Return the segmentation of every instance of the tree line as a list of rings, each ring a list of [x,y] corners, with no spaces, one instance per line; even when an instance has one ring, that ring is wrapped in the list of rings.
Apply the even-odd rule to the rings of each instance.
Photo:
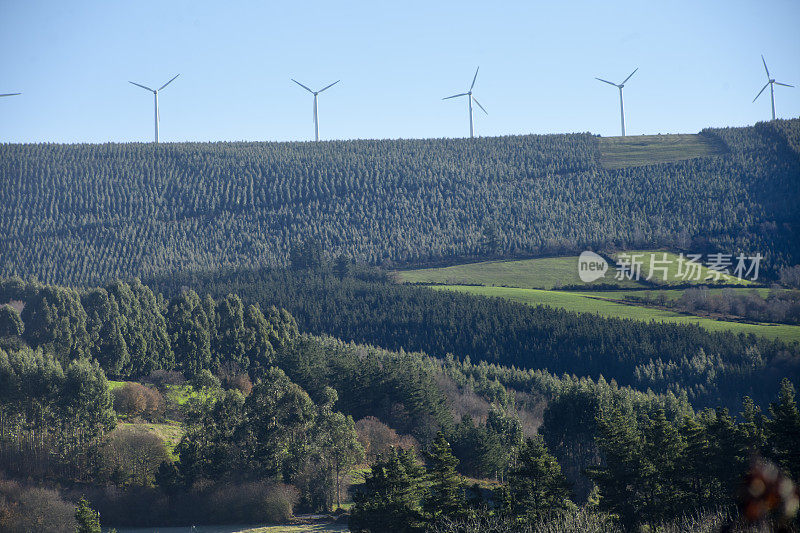
[[[129,282],[115,281],[106,286],[82,290],[10,278],[0,280],[0,335],[3,345],[11,348],[25,346],[43,350],[64,365],[81,358],[95,359],[107,374],[114,378],[139,378],[160,370],[178,370],[192,378],[207,370],[217,372],[225,365],[257,374],[272,365],[276,350],[298,334],[296,322],[287,312],[268,306],[265,313],[256,305],[244,305],[239,297],[231,294],[215,300],[208,297],[202,299],[191,289],[167,300],[136,279]]]
[[[602,407],[594,420],[599,459],[587,472],[595,485],[584,507],[596,517],[590,524],[592,531],[614,531],[620,525],[625,531],[658,530],[686,514],[699,514],[704,510],[733,508],[738,504],[741,516],[721,524],[723,530],[771,518],[770,527],[789,528],[796,514],[800,493],[790,478],[800,475],[797,449],[800,436],[800,415],[793,385],[786,379],[768,415],[762,415],[749,399],[744,402],[740,421],[736,421],[725,409],[708,410],[671,421],[662,408],[655,408],[637,416],[630,401],[614,401]],[[481,531],[470,524],[493,523],[492,531],[529,531],[575,513],[576,498],[558,462],[541,436],[529,437],[521,448],[517,462],[503,483],[489,490],[468,483],[457,472],[458,461],[443,433],[438,434],[421,463],[411,451],[394,450],[374,463],[362,489],[356,494],[349,529],[362,533],[384,531]]]
[[[355,267],[343,260],[327,266],[310,259],[315,268],[236,270],[176,274],[147,281],[156,289],[172,295],[184,285],[215,296],[231,293],[243,294],[249,303],[287,308],[304,331],[387,348],[421,351],[440,358],[450,354],[510,367],[546,370],[551,373],[613,379],[621,385],[685,396],[697,407],[724,405],[735,407],[746,394],[764,406],[778,389],[781,375],[798,380],[798,346],[751,335],[708,331],[696,326],[614,319],[542,307],[533,307],[501,299],[474,296],[393,283],[382,271]]]

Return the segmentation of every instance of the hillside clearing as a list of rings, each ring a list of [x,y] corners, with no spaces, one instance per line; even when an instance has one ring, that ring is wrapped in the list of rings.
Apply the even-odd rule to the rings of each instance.
[[[408,283],[459,285],[473,285],[538,289],[555,289],[571,286],[580,286],[615,285],[622,289],[631,289],[651,287],[655,285],[671,285],[688,284],[723,286],[728,284],[735,285],[748,285],[752,283],[746,279],[740,280],[732,276],[723,275],[719,282],[714,283],[709,268],[699,265],[697,279],[682,279],[678,274],[679,256],[672,252],[657,250],[638,250],[615,253],[615,259],[624,252],[641,264],[641,274],[639,279],[615,279],[619,271],[611,264],[603,277],[591,283],[585,283],[578,277],[578,256],[565,256],[519,260],[487,261],[442,267],[397,271],[399,280]],[[664,260],[664,253],[668,262],[666,282],[662,280],[658,261]],[[656,271],[650,283],[646,279],[650,273],[651,259]],[[702,263],[707,260],[703,256]]]
[[[539,258],[520,260],[492,261],[480,262],[443,267],[401,271],[397,272],[400,280],[409,283],[428,283],[458,285],[477,285],[539,289],[550,289],[573,285],[584,285],[578,274],[578,256],[563,256],[561,257]],[[615,280],[616,270],[612,265],[603,279],[585,285],[614,284],[622,288],[641,288],[647,286],[639,282],[627,279],[620,281]]]
[[[649,135],[618,137],[598,137],[598,147],[601,165],[608,169],[614,169],[659,164],[723,154],[727,152],[727,148],[720,143],[712,141],[709,137],[697,134],[671,134],[667,135]]]

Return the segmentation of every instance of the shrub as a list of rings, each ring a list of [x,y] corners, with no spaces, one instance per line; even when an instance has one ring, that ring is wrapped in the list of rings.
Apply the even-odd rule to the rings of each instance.
[[[379,455],[388,453],[392,447],[404,449],[418,448],[418,443],[412,436],[406,435],[400,435],[393,429],[382,422],[377,418],[373,416],[368,416],[356,422],[355,427],[359,441],[364,449],[367,459],[372,463]]]
[[[113,391],[114,401],[114,408],[117,413],[130,418],[141,417],[152,419],[159,417],[163,414],[165,406],[164,398],[158,391],[147,387],[141,384],[132,382],[129,382]]]
[[[215,485],[205,491],[203,499],[205,503],[204,508],[209,510],[205,520],[211,523],[228,523],[239,522],[243,520],[250,522],[277,523],[284,522],[292,517],[294,507],[298,499],[298,492],[296,488],[287,485],[264,482],[248,482],[239,484]]]
[[[209,389],[218,389],[221,387],[221,383],[219,379],[211,373],[208,369],[204,369],[191,380],[191,384],[198,389],[208,388]]]
[[[235,376],[228,382],[227,387],[239,390],[244,396],[248,396],[252,390],[253,386],[252,382],[247,374],[242,373]]]
[[[25,487],[13,481],[0,481],[0,531],[11,533],[45,532],[50,533],[71,533],[75,532],[76,522],[74,517],[75,507],[61,498],[57,491],[38,487]]]
[[[102,462],[109,477],[121,484],[131,483],[136,485],[147,486],[151,485],[155,479],[155,474],[162,462],[169,461],[169,456],[163,440],[158,435],[144,428],[133,426],[125,426],[117,429],[113,432],[101,452]]]
[[[782,268],[780,272],[780,280],[783,285],[787,287],[793,288],[800,289],[800,265],[794,265],[796,266]]]

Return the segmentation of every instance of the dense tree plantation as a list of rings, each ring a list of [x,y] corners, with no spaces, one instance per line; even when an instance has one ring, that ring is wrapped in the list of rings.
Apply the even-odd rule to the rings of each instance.
[[[216,297],[230,293],[246,295],[247,302],[288,309],[304,331],[387,348],[421,351],[443,358],[448,354],[526,369],[544,369],[553,373],[606,378],[643,390],[684,395],[697,407],[738,404],[748,394],[763,406],[776,393],[781,376],[797,380],[800,375],[800,347],[758,337],[705,331],[701,327],[605,318],[542,307],[535,308],[501,299],[492,299],[393,283],[381,271],[337,265],[331,269],[255,270],[177,274],[147,282],[166,294],[173,294],[188,286]]]
[[[333,257],[340,254],[371,264],[436,262],[468,257],[529,255],[580,250],[590,246],[690,245],[696,251],[763,253],[767,271],[800,263],[797,240],[792,237],[799,221],[794,201],[800,195],[798,145],[799,119],[702,132],[727,146],[726,154],[673,163],[606,171],[600,166],[595,137],[585,134],[487,138],[306,143],[109,144],[103,145],[0,145],[0,275],[36,276],[40,281],[76,284],[104,283],[114,279],[200,269],[285,265],[295,244],[315,237]]]

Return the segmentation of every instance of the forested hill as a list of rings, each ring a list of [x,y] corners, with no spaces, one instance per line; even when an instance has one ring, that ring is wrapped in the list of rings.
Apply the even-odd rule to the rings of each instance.
[[[294,244],[314,236],[331,253],[374,264],[428,262],[460,257],[552,253],[605,245],[670,245],[677,242],[731,253],[741,250],[766,254],[768,268],[800,262],[797,239],[792,238],[799,222],[796,202],[800,195],[800,119],[701,132],[726,149],[724,154],[668,163],[613,169],[601,167],[597,137],[581,134],[446,140],[355,141],[314,143],[225,143],[65,145],[0,145],[0,275],[37,276],[41,281],[85,284],[134,275],[145,276],[188,269],[259,266],[285,263]]]

